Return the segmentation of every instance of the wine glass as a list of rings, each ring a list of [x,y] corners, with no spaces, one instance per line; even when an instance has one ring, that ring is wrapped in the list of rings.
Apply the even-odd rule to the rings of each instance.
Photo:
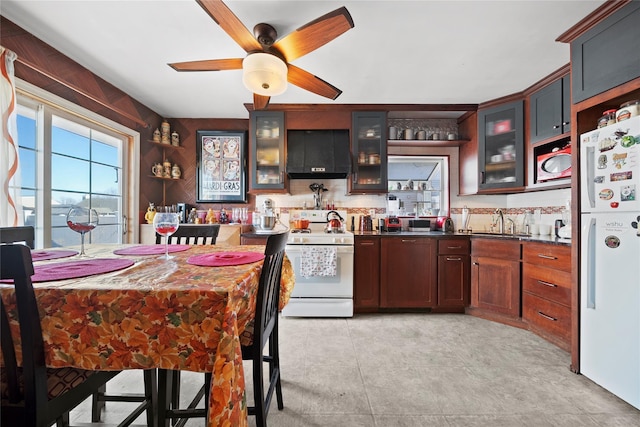
[[[86,233],[92,231],[98,224],[98,215],[96,210],[82,207],[72,207],[67,214],[67,226],[72,230],[81,234],[81,248],[79,256],[82,257],[89,257],[85,254],[84,243]]]
[[[176,232],[179,226],[179,214],[170,206],[166,206],[162,207],[159,207],[153,220],[154,230],[160,235],[165,237],[165,255],[160,258],[167,260],[173,258],[173,256],[169,256],[168,251],[169,236]]]

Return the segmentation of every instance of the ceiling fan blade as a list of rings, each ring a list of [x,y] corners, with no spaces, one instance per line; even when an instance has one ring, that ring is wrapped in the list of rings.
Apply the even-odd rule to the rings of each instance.
[[[223,30],[238,44],[247,52],[262,50],[262,47],[254,36],[228,7],[220,0],[196,0],[200,5]]]
[[[262,110],[266,109],[268,105],[270,100],[270,96],[264,96],[254,93],[254,110]]]
[[[283,54],[288,63],[326,44],[355,26],[351,16],[345,7],[341,7],[318,18],[301,27],[274,43],[274,47]]]
[[[225,59],[203,60],[174,63],[167,64],[177,71],[212,71],[233,70],[242,69],[242,58],[234,58],[232,59]]]
[[[342,91],[316,76],[302,69],[291,64],[288,64],[288,74],[287,78],[288,82],[313,93],[335,100],[342,92]]]

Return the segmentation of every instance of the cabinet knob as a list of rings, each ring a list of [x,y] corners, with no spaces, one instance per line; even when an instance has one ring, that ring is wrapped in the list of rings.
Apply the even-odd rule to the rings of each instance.
[[[553,256],[546,255],[542,254],[538,254],[538,257],[545,259],[553,260],[557,260],[557,257]]]
[[[461,261],[461,258],[459,257],[447,257],[446,260],[449,261]]]
[[[567,122],[563,122],[562,125],[563,126],[569,125],[570,123],[568,120]]]
[[[560,127],[560,125],[555,125],[554,124],[553,129],[559,129]]]
[[[472,264],[477,266],[478,265],[480,264],[477,262],[473,262]]]

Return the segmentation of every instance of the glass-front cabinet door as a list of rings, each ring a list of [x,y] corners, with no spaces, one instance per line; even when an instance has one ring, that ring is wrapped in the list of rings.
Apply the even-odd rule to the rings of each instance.
[[[250,143],[251,157],[251,182],[250,189],[255,191],[266,190],[273,192],[286,191],[285,158],[285,143],[284,112],[252,111],[251,116]]]
[[[355,193],[385,193],[387,186],[386,129],[386,112],[352,112],[352,142],[351,146],[353,162],[352,174],[349,183],[349,191]]]
[[[479,189],[483,190],[515,188],[524,186],[524,136],[523,101],[517,101],[478,111],[478,143],[479,153],[478,157],[480,177]]]

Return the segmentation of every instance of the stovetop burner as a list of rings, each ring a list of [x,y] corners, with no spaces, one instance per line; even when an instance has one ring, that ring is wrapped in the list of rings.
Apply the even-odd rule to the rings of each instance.
[[[305,229],[293,229],[292,228],[291,233],[310,233],[312,232],[311,229],[307,228]]]

